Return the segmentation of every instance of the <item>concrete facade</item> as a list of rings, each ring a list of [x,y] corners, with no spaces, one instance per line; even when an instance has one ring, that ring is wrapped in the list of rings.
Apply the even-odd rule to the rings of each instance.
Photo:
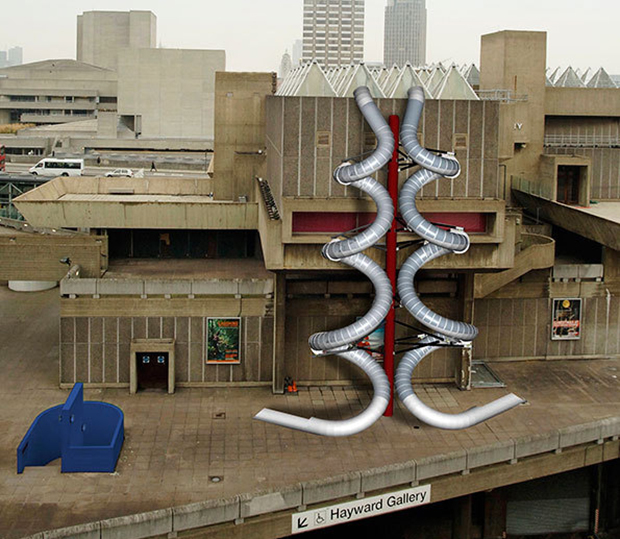
[[[125,48],[156,48],[156,17],[151,11],[134,11],[124,12],[102,11],[87,11],[77,17],[77,60],[116,71],[118,67],[118,53]]]
[[[427,100],[419,134],[424,146],[456,154],[463,167],[458,180],[443,179],[423,189],[418,202],[420,210],[438,222],[457,217],[471,234],[471,247],[465,255],[443,257],[421,271],[417,285],[423,300],[443,315],[477,324],[481,330],[471,356],[456,348],[445,348],[424,359],[416,373],[418,381],[457,382],[462,389],[470,386],[470,359],[497,361],[540,359],[617,357],[617,296],[620,283],[613,206],[617,200],[616,140],[618,115],[610,115],[609,103],[615,103],[617,89],[545,88],[546,35],[539,32],[501,32],[482,37],[481,88],[501,97],[477,100]],[[47,226],[84,227],[103,233],[106,229],[153,230],[164,236],[175,230],[255,230],[259,234],[263,269],[272,272],[274,297],[260,308],[273,317],[272,376],[245,374],[226,383],[271,383],[274,391],[281,391],[284,376],[290,375],[303,384],[361,384],[360,375],[335,358],[311,358],[306,342],[312,332],[344,326],[365,312],[373,297],[369,285],[343,267],[321,258],[320,247],[346,228],[353,228],[376,210],[370,200],[330,180],[333,169],[343,161],[372,151],[376,141],[351,98],[275,96],[273,73],[219,73],[215,79],[215,153],[213,178],[202,182],[125,180],[122,185],[133,192],[117,192],[118,184],[105,180],[57,179],[17,200],[17,205],[32,222]],[[164,303],[132,285],[125,293],[134,299],[120,304],[94,297],[105,293],[86,283],[73,312],[63,311],[66,318],[102,316],[101,309],[121,308],[143,326],[148,318],[209,316],[183,288],[184,301]],[[581,298],[583,307],[580,339],[567,342],[551,340],[552,299]],[[119,75],[155,61],[149,80],[162,72],[162,59],[172,60],[186,52],[143,49],[122,53],[131,59]],[[585,207],[592,198],[601,201],[598,211],[559,202],[561,174],[567,168],[579,171],[576,203]],[[383,116],[404,115],[405,99],[378,99]],[[164,298],[179,293],[175,285],[163,283],[159,289]],[[401,265],[414,247],[405,244],[397,255]],[[572,106],[587,108],[587,119],[569,114]],[[375,249],[368,255],[382,265],[385,254]],[[581,250],[580,236],[599,245]],[[147,296],[146,311],[136,311],[142,294]],[[416,236],[402,230],[400,241],[416,241]],[[139,102],[137,85],[128,92],[135,104]],[[413,320],[399,311],[399,321],[412,326]],[[213,57],[203,51],[193,65]],[[554,227],[540,225],[539,219],[548,219]],[[143,132],[153,127],[143,118]],[[586,91],[589,101],[574,94]],[[401,171],[401,185],[410,172]]]
[[[180,49],[143,49],[125,49],[120,53],[118,62],[119,82],[118,94],[119,98],[118,112],[124,122],[140,137],[160,138],[165,137],[214,139],[214,116],[215,72],[225,70],[225,51],[186,50]]]
[[[112,105],[116,109],[117,89],[117,74],[109,69],[94,66],[78,61],[60,59],[62,60],[48,60],[0,69],[0,120],[1,123],[20,122],[39,124],[62,123],[96,118],[98,108]]]
[[[407,62],[414,66],[420,66],[426,64],[426,39],[427,13],[425,0],[389,0],[385,10],[384,37],[384,64],[389,67],[395,64],[403,67]]]
[[[277,81],[275,73],[235,73],[217,72],[215,80],[215,136],[214,147],[217,163],[214,167],[217,177],[226,181],[215,180],[216,189],[214,195],[217,200],[237,200],[241,196],[245,196],[250,201],[255,202],[255,178],[264,176],[266,160],[265,143],[266,107],[265,96],[274,93]]]

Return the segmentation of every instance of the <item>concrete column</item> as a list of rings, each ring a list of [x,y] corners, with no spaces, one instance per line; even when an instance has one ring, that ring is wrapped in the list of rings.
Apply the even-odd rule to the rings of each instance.
[[[472,495],[464,496],[453,500],[453,522],[452,539],[470,539],[471,535],[472,519]]]
[[[505,539],[506,535],[506,502],[500,490],[493,490],[485,494],[484,511],[484,521],[482,539]]]
[[[460,284],[461,315],[460,320],[467,323],[473,324],[474,312],[474,273],[467,273],[460,278],[459,286]],[[461,349],[460,362],[459,360],[456,365],[455,380],[458,388],[462,390],[471,390],[471,371],[472,351],[471,347]]]
[[[275,394],[283,393],[284,389],[284,372],[286,316],[286,278],[284,272],[276,272],[275,277],[274,311],[273,364],[272,389]]]

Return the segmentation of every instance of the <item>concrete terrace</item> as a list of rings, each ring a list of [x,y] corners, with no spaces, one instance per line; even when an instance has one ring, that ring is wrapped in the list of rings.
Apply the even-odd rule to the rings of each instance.
[[[173,395],[145,391],[131,397],[126,389],[87,389],[85,399],[111,402],[124,410],[126,438],[115,474],[60,474],[59,460],[43,468],[27,468],[22,475],[16,475],[16,448],[35,417],[44,409],[64,401],[68,392],[58,389],[58,290],[25,295],[0,287],[0,364],[4,382],[0,395],[0,537],[13,539],[48,530],[92,522],[95,537],[136,537],[128,520],[97,521],[157,510],[151,536],[172,531],[172,508],[203,501],[208,503],[175,510],[174,524],[209,523],[233,527],[235,518],[261,514],[259,491],[282,491],[276,510],[285,509],[278,530],[290,530],[290,513],[300,507],[387,488],[405,488],[410,481],[432,482],[434,502],[446,497],[445,486],[449,481],[452,496],[465,492],[464,482],[476,479],[479,486],[486,473],[498,475],[540,461],[546,463],[547,474],[562,459],[561,470],[619,457],[620,409],[620,360],[497,363],[492,366],[508,387],[461,392],[450,386],[427,386],[417,391],[426,402],[449,413],[464,410],[512,391],[527,399],[528,404],[473,428],[458,432],[442,431],[421,424],[397,403],[394,418],[383,418],[362,434],[342,439],[322,438],[253,421],[251,416],[266,406],[303,415],[337,419],[357,413],[370,399],[368,390],[348,388],[302,388],[298,396],[273,396],[269,388],[235,389],[180,389]],[[519,456],[518,464],[507,464]],[[565,448],[559,455],[552,451]]]

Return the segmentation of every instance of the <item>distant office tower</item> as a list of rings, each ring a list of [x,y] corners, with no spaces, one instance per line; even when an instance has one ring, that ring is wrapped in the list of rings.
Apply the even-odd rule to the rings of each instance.
[[[329,67],[362,62],[364,47],[364,0],[304,0],[303,37],[302,63],[315,59],[322,65]]]
[[[292,49],[292,59],[293,67],[297,67],[301,62],[303,46],[303,43],[301,39],[299,39],[294,42]]]
[[[7,51],[0,50],[0,68],[3,68],[8,66],[7,53]]]
[[[12,66],[21,65],[23,62],[23,50],[21,46],[16,46],[8,49],[8,66]]]
[[[425,0],[389,0],[385,10],[384,57],[384,63],[388,66],[395,64],[402,66],[408,62],[416,66],[426,64],[426,24],[427,18]]]
[[[156,48],[156,17],[151,11],[133,11],[123,12],[101,11],[88,11],[77,17],[77,60],[116,71],[118,64],[118,53],[121,48]]]

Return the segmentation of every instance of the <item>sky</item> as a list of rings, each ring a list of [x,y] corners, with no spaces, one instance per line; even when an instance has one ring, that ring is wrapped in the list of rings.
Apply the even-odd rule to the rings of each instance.
[[[228,71],[277,71],[284,50],[291,52],[294,41],[301,38],[303,0],[132,0],[62,0],[56,3],[45,0],[22,0],[3,10],[3,23],[0,30],[0,50],[17,45],[24,48],[24,63],[51,58],[75,58],[76,16],[84,11],[97,10],[152,10],[157,17],[157,44],[169,48],[221,49],[226,50],[226,67]],[[426,0],[428,13],[427,36],[427,62],[479,63],[480,35],[501,30],[539,30],[548,32],[547,50],[549,67],[568,66],[597,69],[602,66],[611,74],[620,74],[619,38],[616,24],[620,17],[620,1],[610,0]],[[388,0],[366,0],[365,27],[365,61],[370,62],[382,61],[384,8]]]

